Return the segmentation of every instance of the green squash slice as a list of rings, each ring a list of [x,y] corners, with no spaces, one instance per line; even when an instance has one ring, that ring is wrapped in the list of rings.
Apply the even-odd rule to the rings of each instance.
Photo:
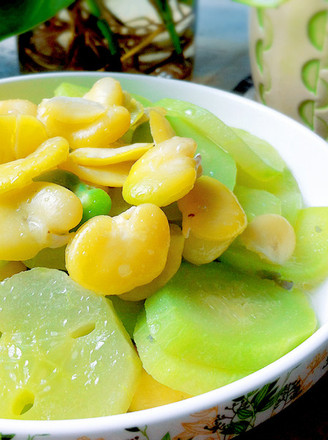
[[[0,418],[42,420],[72,419],[103,416],[122,413],[127,411],[134,393],[141,369],[140,362],[128,336],[122,324],[115,313],[110,301],[83,288],[74,282],[63,272],[53,269],[38,268],[12,276],[0,284],[0,329],[1,333],[0,346]]]
[[[146,314],[142,313],[138,319],[135,331],[134,336],[145,370],[159,382],[175,390],[181,391],[191,395],[197,395],[220,387],[239,379],[248,373],[221,370],[198,362],[193,362],[182,359],[178,352],[176,355],[165,352],[152,336],[146,321]]]
[[[278,176],[283,170],[284,166],[284,162],[278,158],[278,154],[270,145],[270,154],[265,154],[267,148],[252,148],[235,130],[224,123],[224,122],[209,111],[194,104],[187,102],[168,98],[164,98],[154,104],[167,109],[167,116],[169,120],[173,117],[178,118],[184,123],[188,124],[217,144],[232,156],[241,170],[259,180],[266,181]]]
[[[151,335],[165,353],[176,356],[185,361],[209,366],[226,371],[251,373],[271,363],[290,351],[311,335],[316,329],[316,317],[305,294],[299,290],[288,291],[278,286],[273,282],[237,272],[232,268],[221,263],[214,262],[206,265],[199,266],[183,263],[177,274],[160,290],[145,301],[146,321]],[[142,348],[137,344],[139,353]]]

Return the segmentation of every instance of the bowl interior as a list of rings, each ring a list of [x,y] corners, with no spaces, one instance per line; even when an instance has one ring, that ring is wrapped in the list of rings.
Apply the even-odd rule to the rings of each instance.
[[[211,111],[229,125],[245,129],[268,141],[276,148],[287,163],[298,181],[306,204],[310,206],[328,206],[328,175],[326,167],[328,160],[328,148],[326,142],[310,131],[286,116],[252,101],[215,89],[186,82],[163,79],[139,75],[119,74],[109,74],[120,80],[124,90],[144,96],[153,101],[166,97],[175,98],[192,102]],[[311,294],[311,300],[319,321],[319,330],[306,343],[297,348],[293,356],[288,355],[271,365],[239,381],[209,393],[159,409],[141,411],[136,420],[134,414],[106,417],[106,426],[136,426],[132,423],[138,420],[139,425],[146,425],[151,420],[168,419],[179,414],[186,414],[229,400],[266,383],[271,379],[277,377],[289,368],[301,362],[319,347],[322,342],[328,340],[328,282],[325,282]],[[38,103],[43,98],[52,98],[54,89],[63,81],[70,82],[80,85],[90,86],[104,74],[84,72],[86,73],[61,73],[24,76],[0,81],[0,99],[25,98]],[[86,421],[60,422],[34,422],[32,423],[49,423],[48,428],[61,423],[63,432],[85,425],[91,431],[94,422],[88,420],[88,426]],[[18,422],[12,425],[8,422],[8,430],[12,426],[18,426]]]

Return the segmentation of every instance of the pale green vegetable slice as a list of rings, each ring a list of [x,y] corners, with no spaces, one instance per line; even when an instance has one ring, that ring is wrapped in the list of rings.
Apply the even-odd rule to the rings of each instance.
[[[238,172],[237,179],[237,184],[256,189],[260,189],[271,193],[281,201],[281,214],[293,225],[294,225],[300,209],[304,207],[303,198],[297,182],[290,170],[286,167],[280,176],[279,174],[276,178],[266,181],[261,182],[251,178],[251,177],[241,171]]]
[[[140,362],[125,330],[117,316],[110,301],[83,288],[71,280],[65,273],[54,269],[37,268],[13,276],[0,284],[0,329],[1,333],[0,346],[0,418],[41,420],[70,419],[96,417],[122,413],[128,410],[140,372]]]
[[[66,270],[65,261],[65,253],[66,245],[56,248],[45,248],[38,252],[36,256],[28,260],[25,260],[24,263],[28,268],[43,267],[49,268],[53,269]]]
[[[184,359],[178,353],[175,355],[165,352],[152,336],[148,326],[145,313],[142,313],[138,319],[134,334],[134,338],[138,348],[139,355],[142,361],[144,369],[159,382],[173,389],[187,393],[191,395],[196,395],[207,392],[230,383],[243,377],[246,373],[222,370],[196,362],[191,362]]]
[[[201,158],[202,174],[215,178],[232,190],[234,187],[236,182],[237,168],[236,163],[232,156],[225,151],[218,143],[209,138],[206,134],[201,132],[198,127],[194,127],[188,122],[179,117],[167,116],[167,118],[175,132],[179,136],[192,138],[197,144],[196,154],[199,154]]]
[[[248,221],[251,221],[256,216],[268,213],[276,214],[281,215],[281,203],[280,199],[268,191],[251,188],[246,187],[241,185],[236,185],[234,192],[236,196],[243,208],[247,216]]]
[[[89,90],[89,88],[82,86],[77,85],[73,83],[67,82],[63,82],[55,89],[54,93],[54,97],[55,96],[80,97],[83,97]]]
[[[316,318],[307,297],[301,290],[295,289],[288,291],[278,286],[273,282],[241,273],[222,263],[216,262],[199,266],[183,263],[178,272],[162,289],[146,300],[145,307],[148,327],[151,335],[164,351],[186,361],[214,367],[226,371],[249,373],[253,372],[276,360],[297,346],[312,334],[316,328]]]
[[[231,128],[251,149],[251,150],[261,158],[265,164],[273,170],[277,171],[277,174],[281,173],[284,169],[286,165],[284,161],[274,147],[263,139],[258,137],[247,131],[237,128]]]
[[[113,304],[115,310],[117,314],[132,339],[136,322],[140,312],[143,310],[144,301],[127,301],[121,298],[117,295],[113,295],[107,297]]]
[[[237,164],[243,171],[257,179],[262,180],[269,180],[282,173],[280,167],[277,169],[276,164],[271,163],[266,160],[253,149],[230,127],[208,110],[187,102],[165,98],[156,103],[157,106],[161,106],[167,110],[167,118],[174,117],[179,118],[182,122],[186,122],[191,125],[201,133],[220,146],[225,150],[233,157]]]

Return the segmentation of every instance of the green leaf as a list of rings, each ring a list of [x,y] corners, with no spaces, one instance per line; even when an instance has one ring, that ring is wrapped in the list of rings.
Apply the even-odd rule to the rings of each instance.
[[[258,408],[259,410],[259,411],[263,412],[273,407],[277,401],[278,396],[276,395],[273,396],[273,397],[269,399],[265,402],[262,402],[266,404],[264,404]]]
[[[255,411],[258,412],[263,411],[263,408],[267,408],[267,406],[271,400],[277,392],[277,387],[275,387],[277,381],[272,382],[274,383],[268,384],[263,387],[256,393],[251,402]]]
[[[126,431],[131,432],[140,432],[140,429],[137,427],[132,427],[130,428],[125,428]]]
[[[250,423],[247,421],[242,421],[238,422],[232,422],[228,425],[222,429],[222,433],[226,435],[229,434],[235,434],[237,435],[247,431],[247,430],[250,426]]]
[[[236,2],[245,4],[249,6],[261,8],[274,8],[279,6],[285,3],[290,0],[232,0]]]
[[[4,1],[0,2],[0,41],[10,36],[17,35],[27,31],[31,29],[54,16],[57,12],[73,3],[73,0],[13,0],[9,1]]]
[[[42,437],[49,436],[49,434],[37,434],[32,436],[28,435],[27,440],[34,440],[38,437]]]
[[[233,402],[241,402],[245,400],[247,400],[243,394],[242,396],[241,396],[237,398],[233,399]],[[252,392],[253,394],[257,391],[253,392]],[[251,395],[251,393],[250,393],[247,395]]]
[[[169,431],[168,434],[167,432],[161,440],[171,440],[171,437]]]
[[[118,42],[107,21],[102,17],[102,11],[99,6],[97,0],[86,0],[91,12],[91,14],[98,18],[97,25],[103,36],[106,39],[111,56],[116,58],[115,62],[117,66],[120,66],[120,48]]]
[[[254,412],[250,410],[244,409],[239,409],[236,414],[237,414],[237,416],[240,420],[244,420],[250,418],[254,415]]]

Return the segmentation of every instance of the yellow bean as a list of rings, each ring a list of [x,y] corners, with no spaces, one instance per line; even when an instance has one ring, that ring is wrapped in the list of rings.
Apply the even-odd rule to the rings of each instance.
[[[124,98],[123,93],[120,82],[110,77],[106,77],[97,81],[92,87],[84,96],[84,98],[97,102],[101,104],[106,107],[111,107],[109,106],[115,105],[122,106]]]
[[[0,268],[0,281],[4,281],[3,280],[12,276],[15,274],[25,270],[28,268],[20,261],[10,261]]]
[[[130,406],[129,411],[138,411],[155,407],[183,400],[192,396],[183,392],[177,391],[170,388],[160,383],[156,380],[144,370],[142,370],[141,377],[139,382],[138,387],[133,398]]]
[[[185,240],[184,248],[183,253],[183,258],[189,262],[196,265],[200,265],[209,263],[213,261],[219,257],[230,245],[234,239],[218,240],[211,240],[201,239],[196,237],[190,232],[188,236]]]
[[[0,152],[0,164],[5,164],[3,163],[9,162],[16,159],[14,151],[15,141],[16,136],[17,120],[16,115],[12,114],[6,115],[0,115],[0,131],[1,135]]]
[[[0,164],[0,194],[14,189],[23,187],[32,182],[33,178],[55,167],[67,159],[69,152],[68,142],[64,138],[56,137],[47,140],[42,144],[32,153],[25,158],[19,159],[6,163]]]
[[[122,299],[130,301],[138,301],[149,297],[150,296],[166,284],[176,273],[181,265],[182,255],[185,240],[180,227],[174,224],[170,224],[170,246],[168,252],[166,264],[163,270],[158,277],[157,277],[148,284],[139,286],[128,292],[121,295]]]
[[[161,108],[149,108],[149,118],[150,130],[155,143],[158,144],[167,140],[175,136],[175,133],[169,122],[165,117]]]
[[[66,266],[70,277],[83,286],[103,295],[117,295],[129,291],[138,286],[149,283],[161,273],[165,267],[170,241],[170,234],[168,222],[163,212],[156,205],[146,204],[134,207],[115,217],[97,216],[87,221],[77,232],[72,241],[68,244],[66,252]]]
[[[73,151],[70,155],[70,159],[74,162],[80,165],[91,166],[104,166],[129,161],[135,161],[141,157],[142,155],[153,147],[153,143],[135,143],[129,145],[117,147],[105,148],[79,148]]]
[[[296,237],[295,232],[291,224],[283,217],[277,214],[264,214],[256,217],[251,221],[246,229],[240,237],[243,244],[250,250],[257,253],[264,259],[272,263],[282,265],[288,261],[294,252],[296,244]]]
[[[42,182],[34,182],[21,189],[11,191],[0,195],[0,259],[11,261],[26,260],[32,258],[42,249],[51,246],[61,246],[68,239],[69,231],[79,223],[82,217],[82,204],[74,193],[63,187],[55,184]]]
[[[193,188],[185,197],[178,201],[178,206],[182,214],[182,222],[183,232],[186,238],[183,255],[186,260],[194,264],[206,264],[218,258],[227,248],[235,238],[243,232],[247,224],[246,216],[242,208],[234,194],[225,185],[213,178],[206,176],[198,178]]]
[[[6,114],[15,114],[13,115],[22,114],[36,116],[37,112],[37,105],[32,102],[28,100],[20,99],[10,99],[8,100],[1,100],[0,103],[0,113],[1,115]]]
[[[15,159],[23,158],[34,152],[40,145],[48,139],[48,136],[44,124],[35,117],[36,116],[22,114],[17,116],[17,125],[14,148]]]
[[[143,203],[152,203],[158,206],[166,206],[178,200],[189,192],[192,188],[196,179],[197,173],[197,163],[194,157],[197,145],[192,139],[178,137],[176,136],[157,145],[143,155],[132,167],[128,177],[125,182],[123,188],[123,196],[126,201],[131,204],[136,205]]]
[[[113,164],[105,166],[83,166],[75,163],[69,158],[66,162],[62,163],[59,167],[75,174],[81,179],[89,182],[96,185],[115,187],[122,187],[127,178],[131,168],[134,163],[130,161]]]
[[[108,108],[104,114],[93,121],[88,123],[77,123],[79,124],[66,123],[55,118],[52,113],[42,112],[41,109],[38,113],[39,118],[45,125],[49,136],[61,136],[67,139],[71,149],[87,147],[105,147],[114,142],[126,133],[130,126],[130,113],[124,106],[113,106]]]
[[[223,184],[214,178],[207,176],[201,176],[196,182],[192,190],[184,197],[178,201],[178,206],[183,216],[183,232],[187,238],[190,232],[196,237],[201,239],[218,241],[227,240],[234,238],[244,230],[247,224],[246,216],[235,195]]]
[[[47,120],[49,117],[66,124],[86,124],[91,123],[106,113],[106,108],[100,104],[83,98],[59,96],[61,97],[55,97],[48,99],[43,99],[41,103],[38,106],[38,117],[42,120]]]

